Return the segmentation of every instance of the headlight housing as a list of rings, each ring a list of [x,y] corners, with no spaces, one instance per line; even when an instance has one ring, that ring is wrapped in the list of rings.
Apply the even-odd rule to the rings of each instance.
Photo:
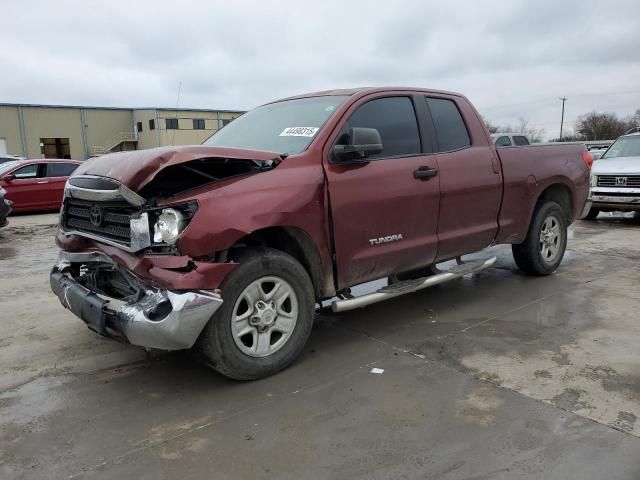
[[[156,218],[153,224],[153,244],[174,245],[182,232],[186,227],[193,216],[197,208],[197,204],[192,203],[169,207],[157,210],[152,213],[152,218]]]
[[[596,187],[597,185],[597,175],[592,174],[591,177],[590,183],[591,187]]]
[[[178,238],[184,227],[184,216],[178,210],[171,208],[166,208],[161,211],[154,226],[154,243],[161,243],[174,244]]]

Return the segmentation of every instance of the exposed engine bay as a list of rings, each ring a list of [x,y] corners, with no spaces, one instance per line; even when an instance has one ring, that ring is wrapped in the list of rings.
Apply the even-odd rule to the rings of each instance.
[[[163,169],[147,184],[139,191],[140,195],[147,199],[167,198],[198,187],[234,177],[269,170],[278,165],[278,161],[261,161],[240,159],[218,158],[202,158],[170,166]]]

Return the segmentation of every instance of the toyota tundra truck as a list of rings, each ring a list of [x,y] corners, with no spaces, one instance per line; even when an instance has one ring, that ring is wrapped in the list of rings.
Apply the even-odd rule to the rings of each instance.
[[[213,369],[233,379],[248,380],[268,376],[288,366],[302,351],[311,332],[316,305],[342,313],[480,271],[496,263],[495,256],[467,262],[461,257],[497,244],[511,244],[516,265],[526,274],[549,275],[559,267],[565,251],[568,225],[582,212],[589,189],[591,157],[581,144],[495,148],[479,114],[463,95],[442,91],[407,88],[368,88],[318,92],[288,98],[257,107],[227,125],[199,146],[174,146],[109,154],[84,162],[67,182],[56,241],[61,251],[50,276],[51,288],[62,304],[99,335],[147,348],[173,350],[194,348]],[[379,290],[355,297],[350,288],[377,279],[389,279]]]

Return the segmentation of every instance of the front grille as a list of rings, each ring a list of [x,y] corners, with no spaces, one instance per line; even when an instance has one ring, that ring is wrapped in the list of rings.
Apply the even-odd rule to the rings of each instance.
[[[597,185],[601,187],[629,188],[640,188],[640,175],[618,175],[620,176],[612,175],[599,175],[598,178]]]
[[[64,205],[63,218],[63,226],[65,230],[91,234],[129,246],[131,242],[130,220],[132,215],[138,212],[137,208],[125,201],[102,201],[98,202],[71,198],[67,198]]]

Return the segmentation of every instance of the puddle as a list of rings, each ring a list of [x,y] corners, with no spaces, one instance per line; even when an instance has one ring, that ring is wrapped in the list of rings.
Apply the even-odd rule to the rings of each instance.
[[[16,253],[16,249],[12,247],[0,247],[0,259],[6,259],[15,257]]]

